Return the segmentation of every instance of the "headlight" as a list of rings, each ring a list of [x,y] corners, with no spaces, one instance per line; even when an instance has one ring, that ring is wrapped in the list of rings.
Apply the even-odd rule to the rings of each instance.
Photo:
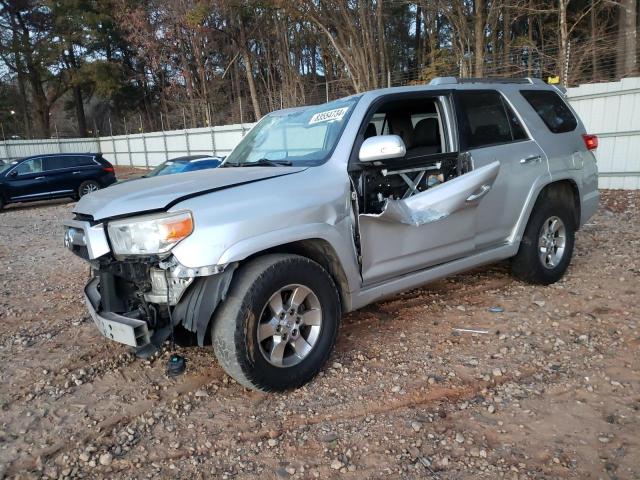
[[[124,255],[148,255],[165,253],[172,249],[176,244],[191,234],[193,230],[193,219],[190,212],[178,212],[149,215],[109,222],[108,227],[109,237],[115,254]]]

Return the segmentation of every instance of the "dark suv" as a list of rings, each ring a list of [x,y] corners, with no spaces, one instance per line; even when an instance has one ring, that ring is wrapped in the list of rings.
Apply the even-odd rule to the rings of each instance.
[[[108,186],[116,182],[116,178],[113,166],[99,154],[87,153],[85,154],[58,154],[40,155],[22,158],[0,166],[0,208],[9,203],[33,201],[47,199],[70,197],[77,199],[87,194]]]

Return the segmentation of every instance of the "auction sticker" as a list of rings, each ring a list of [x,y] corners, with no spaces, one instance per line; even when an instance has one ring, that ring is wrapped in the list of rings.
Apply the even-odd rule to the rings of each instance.
[[[338,121],[342,119],[348,110],[348,107],[344,107],[314,114],[309,121],[309,125],[318,123],[338,120]]]

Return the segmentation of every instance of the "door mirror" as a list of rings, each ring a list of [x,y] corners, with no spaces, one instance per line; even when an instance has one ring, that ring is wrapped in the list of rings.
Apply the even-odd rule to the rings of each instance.
[[[18,176],[18,172],[17,169],[15,169],[11,171],[8,176],[11,178],[14,178]]]
[[[397,135],[382,135],[368,138],[361,145],[359,153],[359,161],[364,163],[404,157],[406,153],[406,147],[401,137]]]

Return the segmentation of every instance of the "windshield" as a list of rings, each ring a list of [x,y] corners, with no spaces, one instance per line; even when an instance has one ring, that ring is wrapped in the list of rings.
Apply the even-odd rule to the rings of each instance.
[[[351,97],[312,107],[275,112],[265,117],[247,134],[227,158],[224,166],[245,166],[270,164],[275,165],[318,165],[327,160],[333,151],[355,105],[360,97]]]

